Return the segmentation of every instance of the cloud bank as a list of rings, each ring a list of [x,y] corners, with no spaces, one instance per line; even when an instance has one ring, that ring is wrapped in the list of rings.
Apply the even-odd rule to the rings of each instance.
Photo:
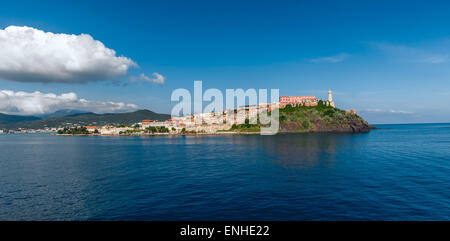
[[[127,104],[122,102],[102,101],[92,101],[80,98],[76,94],[72,92],[59,95],[52,93],[42,93],[38,91],[34,92],[16,92],[9,90],[0,90],[0,112],[5,114],[26,115],[46,114],[55,112],[55,111],[63,109],[70,109],[94,112],[97,113],[120,112],[135,110],[139,107],[134,104]]]
[[[29,27],[10,26],[2,30],[0,28],[0,79],[22,82],[63,83],[82,83],[94,81],[106,80],[126,75],[129,67],[137,67],[137,64],[129,58],[121,56],[117,56],[115,51],[106,47],[102,42],[93,39],[90,35],[86,34],[75,35],[73,34],[57,34],[36,29]]]

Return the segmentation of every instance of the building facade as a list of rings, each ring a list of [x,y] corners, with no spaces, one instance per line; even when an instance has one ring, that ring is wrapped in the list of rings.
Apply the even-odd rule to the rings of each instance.
[[[317,106],[318,104],[318,99],[314,96],[281,96],[280,99],[280,108],[283,108],[287,106],[287,105],[296,106]]]
[[[319,100],[314,96],[281,96],[280,99],[280,108],[283,108],[287,106],[287,105],[291,105],[292,107],[299,106],[316,106],[319,104]],[[324,105],[335,107],[335,104],[333,100],[332,91],[330,91],[332,90],[328,91],[328,100],[324,101]]]
[[[100,129],[100,127],[96,126],[86,126],[87,131],[90,133],[94,133],[95,131],[96,129],[97,131],[97,133]]]

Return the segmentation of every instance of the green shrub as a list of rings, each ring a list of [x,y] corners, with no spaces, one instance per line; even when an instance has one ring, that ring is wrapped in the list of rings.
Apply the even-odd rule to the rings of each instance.
[[[308,129],[310,125],[309,126],[309,122],[305,120],[305,121],[302,122],[302,125],[304,129]]]

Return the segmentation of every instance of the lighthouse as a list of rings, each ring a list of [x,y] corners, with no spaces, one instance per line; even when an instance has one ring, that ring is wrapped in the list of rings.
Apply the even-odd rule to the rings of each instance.
[[[328,99],[327,104],[330,106],[335,107],[335,106],[332,95],[332,91],[330,89],[328,92]]]

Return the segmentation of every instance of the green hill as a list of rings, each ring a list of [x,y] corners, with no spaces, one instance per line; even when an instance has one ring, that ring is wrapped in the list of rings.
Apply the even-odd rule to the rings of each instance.
[[[295,107],[287,106],[280,110],[280,132],[344,132],[361,133],[367,132],[375,128],[369,125],[365,120],[356,114],[351,112],[347,112],[333,107],[324,105],[322,101],[320,101],[318,106],[310,107],[301,106]]]
[[[0,112],[0,125],[6,125],[19,122],[28,121],[39,120],[40,118],[33,116],[23,116],[13,115],[1,114]]]
[[[78,110],[66,109],[62,109],[64,110],[59,110],[53,113],[40,115],[36,115],[41,119],[43,119],[55,117],[61,117],[73,115],[84,113],[90,113],[92,112]]]
[[[124,124],[129,125],[134,123],[139,122],[145,119],[158,120],[165,120],[170,119],[170,115],[166,114],[160,114],[147,110],[140,110],[135,112],[123,113],[111,113],[103,114],[87,113],[83,113],[60,117],[55,117],[43,119],[34,120],[0,124],[0,129],[15,129],[19,128],[34,129],[41,129],[47,127],[60,127],[67,126],[75,124],[84,126],[91,125],[117,125]]]
[[[355,113],[349,111],[345,111],[329,106],[324,105],[323,101],[319,101],[319,105],[311,107],[301,106],[293,107],[289,105],[284,108],[279,109],[280,129],[281,133],[315,132],[336,132],[359,133],[365,133],[376,127],[371,126],[363,119]],[[229,131],[244,132],[259,132],[261,125],[257,124],[250,124],[247,119],[245,124],[233,125]]]

